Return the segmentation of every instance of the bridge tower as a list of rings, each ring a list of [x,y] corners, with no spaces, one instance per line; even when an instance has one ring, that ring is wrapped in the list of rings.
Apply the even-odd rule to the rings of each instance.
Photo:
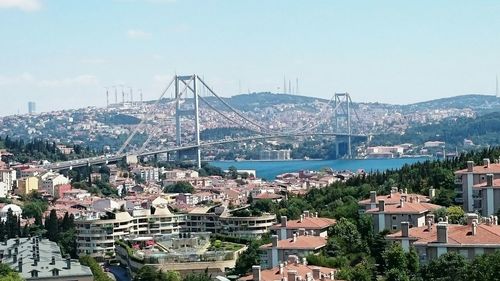
[[[198,169],[201,168],[200,136],[199,108],[198,89],[197,85],[198,79],[197,75],[191,75],[183,76],[175,75],[175,90],[176,108],[175,112],[176,128],[176,145],[181,146],[183,142],[182,135],[182,121],[183,117],[194,117],[194,141],[196,146],[194,149],[195,159]],[[178,159],[182,159],[182,151],[178,151]]]
[[[334,132],[338,134],[343,134],[347,136],[345,137],[336,136],[335,140],[336,150],[336,158],[345,157],[352,158],[351,134],[352,134],[351,120],[352,112],[352,101],[349,93],[345,92],[346,93],[335,93],[334,102],[334,109],[335,107],[334,116]]]

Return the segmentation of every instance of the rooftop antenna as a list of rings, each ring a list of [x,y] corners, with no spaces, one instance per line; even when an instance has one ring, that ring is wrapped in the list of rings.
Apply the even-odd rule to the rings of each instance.
[[[125,96],[124,87],[125,86],[121,85],[122,95],[122,104],[125,104]]]
[[[287,90],[286,77],[284,74],[283,84],[284,88],[283,86],[283,93],[286,94]]]
[[[108,87],[105,87],[106,91],[106,107],[109,107],[109,94]]]
[[[496,95],[497,99],[499,96],[499,90],[498,79],[498,75],[496,75],[496,93],[495,91]]]

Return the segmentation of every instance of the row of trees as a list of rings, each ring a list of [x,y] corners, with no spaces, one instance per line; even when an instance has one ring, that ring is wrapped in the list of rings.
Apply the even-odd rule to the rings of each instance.
[[[208,273],[206,269],[204,273],[192,273],[182,278],[179,272],[173,271],[166,271],[158,270],[154,267],[145,265],[136,274],[133,281],[213,281],[212,277]]]

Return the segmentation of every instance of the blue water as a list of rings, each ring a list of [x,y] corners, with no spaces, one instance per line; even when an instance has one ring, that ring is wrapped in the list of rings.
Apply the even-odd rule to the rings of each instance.
[[[219,167],[224,170],[231,166],[234,166],[238,169],[256,170],[257,177],[272,180],[278,175],[288,172],[296,172],[300,170],[313,170],[317,171],[323,168],[331,168],[337,171],[349,170],[355,172],[361,169],[367,172],[379,170],[379,171],[400,168],[405,164],[409,164],[430,159],[422,157],[423,158],[408,158],[386,159],[371,159],[349,160],[320,160],[298,161],[242,161],[238,162],[234,161],[215,161],[210,163],[213,165]]]

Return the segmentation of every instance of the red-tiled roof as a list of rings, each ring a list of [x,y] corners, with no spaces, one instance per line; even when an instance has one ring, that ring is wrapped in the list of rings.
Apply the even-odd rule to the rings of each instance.
[[[491,173],[496,174],[500,173],[500,164],[496,163],[491,163],[487,166],[483,165],[475,166],[473,168],[473,173],[482,174],[486,174]],[[468,173],[468,171],[467,169],[463,169],[455,172],[455,174],[461,174]]]
[[[500,179],[495,179],[494,178],[492,187],[495,188],[500,188]],[[485,182],[477,184],[476,184],[472,187],[477,188],[482,188],[487,187],[487,183],[485,180]]]
[[[426,196],[418,194],[409,194],[396,192],[388,195],[380,195],[376,197],[375,203],[379,203],[379,200],[384,200],[386,205],[388,205],[399,204],[402,197],[406,197],[408,202],[410,197],[417,198],[418,198],[420,202],[429,202],[430,198]],[[366,205],[371,204],[371,202],[370,198],[362,200],[357,203],[361,205]]]
[[[472,225],[464,225],[448,224],[448,244],[461,245],[486,244],[496,244],[500,249],[500,226],[496,225],[491,225],[481,224],[477,225],[477,230],[476,235],[472,235]],[[422,244],[435,243],[437,240],[437,226],[433,225],[429,231],[428,226],[409,228],[409,236],[411,240],[416,240],[415,244]],[[401,231],[386,236],[391,239],[401,239]]]
[[[319,268],[322,275],[330,275],[332,271],[335,273],[337,269],[308,265],[304,265],[300,263],[296,264],[289,264],[283,268],[283,272],[281,275],[280,272],[279,267],[274,268],[261,271],[261,281],[282,281],[283,277],[287,277],[289,271],[293,270],[297,272],[297,276],[300,276],[303,281],[308,273],[312,274],[314,268]],[[247,281],[253,280],[253,275],[248,275],[243,277],[238,280]],[[334,279],[340,281],[342,280]]]
[[[301,222],[300,218],[299,220],[291,220],[287,221],[287,224],[286,229],[296,229],[303,228],[307,230],[310,229],[323,229],[328,227],[336,223],[336,220],[334,219],[318,217],[305,217]],[[281,224],[275,224],[270,228],[274,230],[282,228]]]
[[[314,236],[297,236],[295,242],[293,238],[286,239],[280,240],[278,242],[277,248],[285,250],[286,249],[305,249],[312,250],[319,249],[325,246],[327,241],[326,237]],[[261,245],[260,249],[264,249],[263,250],[272,248],[272,243]]]
[[[401,204],[393,205],[386,205],[385,210],[380,213],[391,214],[419,214],[438,209],[443,207],[441,206],[429,203],[416,203],[404,202],[402,207]],[[368,213],[379,213],[379,207],[365,211]]]

